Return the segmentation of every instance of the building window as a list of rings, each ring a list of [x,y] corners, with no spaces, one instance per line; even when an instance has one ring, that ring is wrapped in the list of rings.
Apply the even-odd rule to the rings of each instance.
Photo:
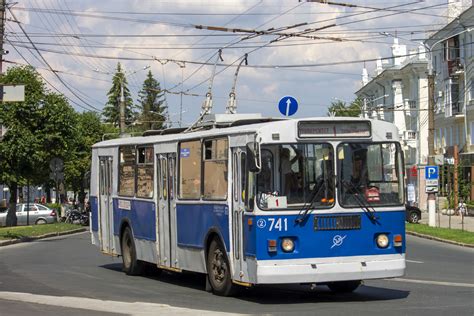
[[[153,177],[154,170],[153,147],[142,147],[137,149],[138,158],[137,165],[137,197],[148,198],[153,198],[154,188],[154,175]]]
[[[224,200],[227,198],[228,156],[228,138],[221,138],[219,139],[204,140],[204,157],[203,161],[204,175],[203,198],[213,200]]]
[[[126,147],[120,147],[119,150],[120,161],[119,162],[119,195],[126,196],[134,196],[135,192],[135,148],[132,146],[128,146]]]
[[[202,157],[201,152],[201,140],[195,140],[197,141],[181,142],[179,148],[179,168],[180,173],[179,190],[179,197],[182,199],[200,199],[201,193],[201,161]]]

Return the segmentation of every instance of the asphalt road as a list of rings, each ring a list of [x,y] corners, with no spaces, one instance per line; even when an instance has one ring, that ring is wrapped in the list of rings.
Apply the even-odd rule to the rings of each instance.
[[[149,315],[266,314],[285,315],[289,314],[308,315],[420,315],[474,315],[474,249],[455,246],[408,236],[407,256],[408,274],[400,279],[368,281],[354,293],[342,295],[331,293],[324,285],[313,290],[306,286],[262,286],[243,291],[238,297],[228,298],[215,296],[204,291],[204,277],[189,273],[180,274],[163,272],[160,276],[153,269],[145,276],[136,277],[128,276],[121,272],[121,262],[119,258],[114,258],[101,254],[90,242],[89,233],[73,235],[14,245],[0,248],[0,315],[121,315],[126,314]]]

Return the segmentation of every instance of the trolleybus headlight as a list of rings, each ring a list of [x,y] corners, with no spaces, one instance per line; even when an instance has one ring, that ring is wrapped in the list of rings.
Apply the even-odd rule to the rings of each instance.
[[[376,239],[377,244],[379,248],[387,248],[389,243],[389,240],[387,235],[385,234],[379,234]]]
[[[284,252],[293,252],[294,250],[294,241],[290,238],[283,238],[282,241],[281,246]]]

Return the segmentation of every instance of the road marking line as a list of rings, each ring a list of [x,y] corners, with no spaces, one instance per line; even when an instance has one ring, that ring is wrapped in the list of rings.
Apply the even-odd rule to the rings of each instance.
[[[446,282],[441,281],[425,280],[410,279],[400,278],[394,278],[392,279],[386,279],[389,281],[405,282],[410,283],[426,284],[435,285],[447,286],[460,287],[474,288],[474,284],[466,283]]]
[[[69,308],[72,308],[122,314],[142,316],[171,315],[169,316],[184,315],[239,315],[228,313],[175,307],[165,304],[141,302],[123,302],[95,299],[79,297],[39,295],[35,294],[14,292],[0,291],[0,299],[5,300],[16,301]]]
[[[422,264],[425,262],[413,260],[406,260],[406,262],[413,263]]]

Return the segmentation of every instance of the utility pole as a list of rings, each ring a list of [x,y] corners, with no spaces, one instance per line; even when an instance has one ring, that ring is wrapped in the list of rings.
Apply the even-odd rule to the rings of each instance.
[[[428,68],[429,69],[428,78],[428,161],[429,165],[434,165],[434,126],[434,77],[432,66],[432,49],[429,50],[430,58]],[[428,192],[428,203],[429,223],[428,221],[429,226],[434,227],[436,226],[436,193]]]
[[[120,135],[124,135],[125,133],[125,102],[124,91],[123,82],[125,78],[125,74],[124,73],[124,77],[120,79],[120,93],[121,91],[120,100],[120,118],[119,123],[120,131]]]
[[[6,1],[4,0],[0,0],[0,12],[1,16],[0,29],[1,34],[0,47],[0,76],[3,72],[3,58],[4,52],[3,48],[4,36],[5,25]]]

